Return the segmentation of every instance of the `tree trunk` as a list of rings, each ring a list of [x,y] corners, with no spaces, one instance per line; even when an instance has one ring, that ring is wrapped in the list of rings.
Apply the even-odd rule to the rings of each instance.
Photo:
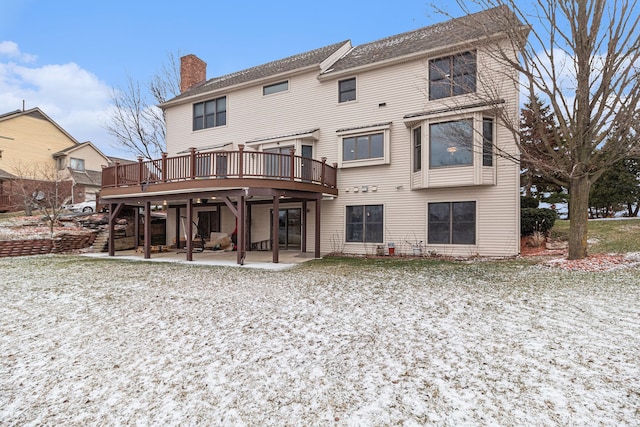
[[[569,233],[569,246],[568,259],[573,260],[582,259],[587,257],[587,243],[588,221],[590,182],[589,176],[580,174],[581,176],[571,179],[570,186],[571,203],[569,205],[570,226]]]

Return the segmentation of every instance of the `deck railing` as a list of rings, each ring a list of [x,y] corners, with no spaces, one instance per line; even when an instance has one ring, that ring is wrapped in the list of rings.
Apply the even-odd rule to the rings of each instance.
[[[126,164],[117,164],[102,169],[102,188],[124,187],[134,185],[166,183],[197,179],[217,179],[250,178],[285,180],[311,183],[335,189],[337,177],[335,165],[328,165],[325,157],[320,161],[295,155],[292,148],[288,154],[248,151],[244,151],[244,145],[239,145],[239,151],[198,152],[192,147],[188,155],[169,157],[165,153],[161,159],[147,160],[139,159],[138,163]]]

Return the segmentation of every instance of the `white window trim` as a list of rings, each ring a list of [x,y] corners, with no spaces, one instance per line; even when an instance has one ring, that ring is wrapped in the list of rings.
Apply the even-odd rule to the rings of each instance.
[[[262,86],[262,96],[265,97],[269,97],[280,94],[287,93],[290,91],[290,80],[286,79],[288,80],[279,81],[274,83],[266,84]],[[264,93],[265,88],[279,85],[283,84],[286,83],[287,85],[287,89],[267,94]]]
[[[386,234],[388,225],[387,210],[387,204],[383,202],[369,202],[352,200],[354,201],[348,203],[343,206],[342,222],[343,232],[342,244],[348,247],[352,250],[358,250],[364,252],[373,245],[387,245],[387,238]],[[381,205],[383,208],[383,242],[348,242],[346,238],[347,234],[347,225],[346,223],[347,207],[352,206],[366,206],[369,205]]]
[[[380,126],[376,126],[345,131],[337,133],[338,139],[338,168],[347,168],[390,164],[390,151],[391,143],[390,130],[391,124],[387,124]],[[343,160],[343,139],[346,137],[354,137],[366,135],[383,132],[383,156],[376,158],[352,160],[347,161]]]
[[[437,248],[466,249],[476,249],[480,246],[479,241],[479,213],[480,211],[479,206],[480,202],[478,198],[458,198],[454,199],[440,198],[436,198],[428,201],[425,206],[425,231],[426,229],[425,243],[426,251],[434,249],[437,251]],[[475,202],[475,244],[454,244],[450,243],[446,244],[442,243],[434,244],[436,243],[428,244],[429,232],[430,232],[428,215],[429,209],[429,204],[434,203],[459,203],[462,202]]]

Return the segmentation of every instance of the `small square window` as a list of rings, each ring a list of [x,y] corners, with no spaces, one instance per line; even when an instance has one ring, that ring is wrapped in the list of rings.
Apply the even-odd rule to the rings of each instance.
[[[350,101],[354,101],[356,98],[356,78],[352,78],[348,79],[339,81],[339,102],[341,103]]]
[[[70,160],[70,166],[72,170],[79,171],[84,171],[85,169],[85,164],[84,159],[72,158]]]

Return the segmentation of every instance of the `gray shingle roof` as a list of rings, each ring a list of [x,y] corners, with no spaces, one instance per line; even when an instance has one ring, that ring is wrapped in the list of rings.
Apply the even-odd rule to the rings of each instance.
[[[453,45],[465,41],[470,41],[497,34],[507,29],[520,28],[522,24],[508,7],[502,6],[462,17],[379,40],[352,48],[325,71],[324,75],[375,64],[381,62],[417,53],[431,51]],[[175,97],[170,102],[221,89],[320,64],[350,40],[345,41],[226,75],[214,78]]]
[[[93,186],[101,186],[102,171],[94,171],[90,170],[82,171],[78,171],[70,170],[72,177],[76,184],[79,184]]]
[[[172,99],[175,100],[244,83],[272,76],[305,68],[309,66],[318,65],[323,61],[330,56],[349,41],[348,40],[317,49],[285,58],[233,73],[210,79],[205,83],[189,90]]]
[[[511,10],[505,6],[491,9],[397,35],[354,47],[350,52],[342,57],[327,70],[325,74],[346,70],[389,60],[416,53],[429,51],[453,45],[462,42],[474,40],[496,34],[508,28],[513,29],[514,24],[521,26],[522,24]]]
[[[12,174],[1,169],[0,170],[0,180],[7,180],[17,178],[16,176]]]

